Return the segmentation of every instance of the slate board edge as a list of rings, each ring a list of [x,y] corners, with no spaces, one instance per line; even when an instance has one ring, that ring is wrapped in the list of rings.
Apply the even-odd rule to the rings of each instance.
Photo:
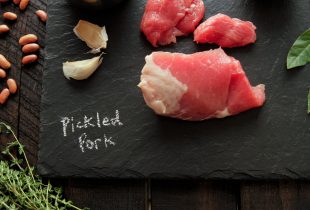
[[[188,179],[196,178],[211,179],[219,179],[217,178],[224,179],[237,179],[235,180],[244,179],[266,179],[264,178],[273,179],[288,179],[286,178],[295,179],[309,179],[310,177],[301,174],[310,174],[306,172],[298,174],[289,170],[282,170],[281,173],[286,175],[277,174],[273,173],[265,173],[265,171],[261,171],[257,170],[255,175],[244,173],[233,172],[225,173],[225,176],[218,176],[218,173],[222,173],[218,169],[217,171],[199,176],[195,177],[189,176],[185,176],[177,174],[168,174],[164,173],[158,174],[151,174],[148,178],[165,179],[175,178]],[[86,173],[81,173],[78,175],[65,175],[63,176],[59,173],[55,171],[52,176],[48,171],[53,171],[47,166],[40,162],[40,158],[39,157],[38,169],[40,174],[44,176],[51,177],[68,177],[66,176],[75,177],[79,177],[94,178],[92,177],[101,178],[112,178],[116,175],[122,178],[144,178],[146,177],[133,171],[121,171],[115,170],[109,172],[107,176],[102,175],[103,170],[97,171],[95,170],[89,171]],[[43,82],[41,107],[48,104],[44,97],[44,82],[45,70],[43,73]],[[47,36],[47,50],[48,48],[48,34]],[[48,24],[47,22],[47,33],[48,31]],[[41,133],[43,128],[41,125]],[[39,155],[40,157],[40,150]]]
[[[214,180],[214,179],[219,180],[289,180],[309,180],[310,177],[302,174],[298,174],[294,172],[289,170],[285,170],[281,173],[271,173],[261,170],[255,171],[255,174],[248,173],[229,170],[230,171],[222,170],[224,171],[217,170],[207,174],[202,174],[198,176],[192,176],[180,174],[165,173],[165,172],[160,173],[152,174],[145,176],[137,172],[130,170],[117,170],[109,169],[105,170],[101,169],[97,170],[88,170],[87,172],[81,173],[75,175],[69,174],[62,174],[56,171],[49,167],[47,167],[43,164],[38,164],[38,171],[40,175],[45,177],[52,178],[68,178],[66,177],[75,178],[86,178],[121,179],[143,179],[148,178],[162,180],[166,179],[191,180],[195,179]]]
[[[42,107],[49,103],[45,100],[45,84],[44,82],[46,75],[48,55],[49,41],[50,36],[49,35],[49,27],[50,23],[49,18],[46,23],[46,33],[45,38],[46,42],[45,47],[45,54],[43,67],[42,82],[41,96],[40,111],[40,125],[39,129],[40,129],[39,135],[38,152],[38,159],[37,166],[38,174],[44,176],[44,167],[45,169],[44,163],[41,163],[41,149],[40,149],[42,145],[41,142],[43,130],[42,122],[43,116],[43,111]],[[47,3],[46,11],[49,16],[49,5],[50,5],[52,1],[49,0]]]

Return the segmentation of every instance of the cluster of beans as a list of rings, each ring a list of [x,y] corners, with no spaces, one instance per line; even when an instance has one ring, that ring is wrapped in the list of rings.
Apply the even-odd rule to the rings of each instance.
[[[21,62],[24,65],[38,61],[38,56],[34,53],[40,50],[40,47],[37,43],[38,39],[36,35],[32,34],[28,34],[23,36],[19,38],[19,43],[22,47],[22,51],[24,54]],[[0,104],[4,104],[7,100],[11,94],[15,94],[17,91],[17,84],[15,80],[9,77],[6,81],[6,86],[0,92]],[[0,79],[7,79],[7,71],[11,68],[11,64],[8,60],[4,55],[0,54]],[[10,21],[12,22],[18,20],[18,15],[12,12],[4,12],[2,18],[3,16],[4,21]],[[29,4],[31,0],[13,0],[13,3],[18,6],[21,11],[25,10]],[[45,11],[41,10],[37,10],[35,14],[36,14],[41,21],[45,23],[47,20],[47,15]],[[10,32],[9,26],[5,24],[0,24],[0,34],[5,34]],[[0,3],[6,3],[11,0],[0,0]]]
[[[7,87],[2,89],[0,93],[0,104],[4,104],[7,100],[10,94],[15,94],[17,91],[17,85],[15,80],[10,78],[6,81]],[[10,69],[11,68],[11,64],[1,53],[0,55],[0,78],[5,79],[7,75],[6,74],[6,70]]]

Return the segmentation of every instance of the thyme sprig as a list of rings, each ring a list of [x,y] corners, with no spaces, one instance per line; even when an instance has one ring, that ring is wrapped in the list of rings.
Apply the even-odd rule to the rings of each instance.
[[[50,183],[44,184],[41,178],[35,172],[35,168],[30,165],[23,146],[20,142],[10,126],[9,127],[6,123],[0,122],[0,134],[6,133],[13,135],[13,141],[7,144],[1,153],[8,157],[8,160],[0,160],[0,209],[4,209],[15,210],[19,209],[40,210],[63,210],[68,209],[83,210],[76,206],[70,201],[63,198],[63,192],[61,188],[53,187]],[[16,154],[12,151],[17,151],[17,154]]]

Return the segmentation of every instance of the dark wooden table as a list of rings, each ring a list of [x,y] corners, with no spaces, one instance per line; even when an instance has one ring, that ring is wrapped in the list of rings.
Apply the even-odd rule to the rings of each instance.
[[[212,180],[105,180],[65,179],[55,181],[62,184],[65,190],[65,196],[73,201],[79,206],[93,209],[126,210],[140,210],[144,209],[161,210],[229,210],[235,209],[248,210],[275,210],[279,209],[310,210],[310,182],[306,181],[287,180],[275,181],[234,181]],[[19,138],[26,147],[28,156],[32,164],[36,164],[39,138],[40,110],[40,102],[42,75],[44,63],[45,27],[34,14],[37,9],[46,9],[46,0],[32,0],[30,5],[26,11],[21,13],[17,7],[10,3],[1,5],[0,10],[1,15],[4,11],[13,11],[19,15],[18,21],[10,24],[11,32],[4,36],[0,36],[0,53],[6,55],[12,63],[12,67],[9,73],[9,77],[15,78],[19,85],[19,92],[9,99],[8,103],[0,107],[0,120],[9,123],[17,133]],[[21,66],[22,55],[18,41],[19,37],[28,33],[38,34],[40,44],[43,48],[40,52],[40,58],[38,63],[28,66]],[[0,137],[0,142],[5,142],[4,137]],[[6,82],[2,81],[1,86]]]

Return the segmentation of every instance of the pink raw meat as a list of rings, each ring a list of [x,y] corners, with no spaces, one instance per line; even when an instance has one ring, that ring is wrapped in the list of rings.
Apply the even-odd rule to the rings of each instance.
[[[176,43],[176,36],[187,35],[195,30],[195,28],[201,20],[203,18],[205,9],[204,4],[202,0],[148,0],[142,20],[140,28],[152,45],[156,47],[159,45],[166,45],[172,43]]]
[[[221,14],[216,15],[211,17],[204,22],[200,24],[194,32],[194,40],[198,43],[215,43],[223,47],[229,48],[247,45],[256,41],[256,31],[255,33],[256,28],[251,21],[243,21],[239,19],[235,18],[230,18],[229,16]]]
[[[253,108],[262,106],[265,100],[265,87],[261,84],[255,87],[251,86],[239,61],[225,54],[225,53],[220,47],[219,49],[196,53],[188,55],[179,53],[155,52],[146,57],[146,63],[142,71],[141,80],[139,86],[142,91],[146,104],[156,112],[157,114],[181,119],[195,121],[204,120],[212,118],[221,118],[239,113]]]

